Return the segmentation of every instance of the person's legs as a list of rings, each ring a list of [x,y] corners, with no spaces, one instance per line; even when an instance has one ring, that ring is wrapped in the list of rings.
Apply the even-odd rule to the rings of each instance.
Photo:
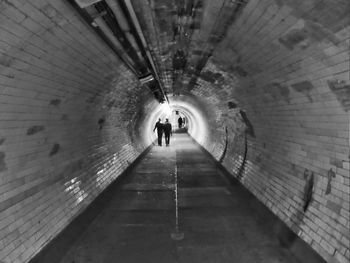
[[[166,145],[169,145],[169,142],[170,134],[165,133],[165,139]]]
[[[162,133],[158,133],[158,145],[161,146],[162,144]]]

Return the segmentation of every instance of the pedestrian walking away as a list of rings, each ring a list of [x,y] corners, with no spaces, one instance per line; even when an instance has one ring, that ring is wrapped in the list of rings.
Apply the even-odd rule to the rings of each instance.
[[[180,117],[178,119],[178,128],[182,128],[183,119]]]
[[[162,146],[162,141],[163,127],[163,123],[162,125],[160,117],[158,121],[157,121],[153,130],[153,133],[157,128],[158,144],[160,146]]]
[[[168,119],[166,119],[166,121],[163,127],[165,138],[166,146],[169,146],[170,142],[170,136],[172,136],[172,125],[170,124]]]

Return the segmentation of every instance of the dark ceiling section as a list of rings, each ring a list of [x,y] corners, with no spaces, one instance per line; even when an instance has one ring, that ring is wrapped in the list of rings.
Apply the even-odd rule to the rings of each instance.
[[[200,29],[200,22],[202,17],[203,5],[203,1],[201,0],[196,1],[192,0],[182,0],[177,2],[177,13],[173,22],[173,28],[174,40],[176,44],[174,49],[172,58],[173,62],[173,87],[172,85],[174,95],[179,95],[182,88],[182,77],[186,71],[187,62],[187,58],[190,52],[191,41],[194,31]]]
[[[127,66],[131,70],[136,74],[142,84],[150,89],[159,102],[165,102],[167,99],[166,93],[163,87],[162,82],[159,76],[159,70],[151,54],[137,18],[134,12],[133,6],[129,0],[67,0],[72,4],[82,17],[96,32]]]
[[[176,94],[178,89],[182,87],[181,78],[185,71],[193,34],[199,31],[202,18],[203,6],[203,0],[181,0],[177,1],[171,0],[151,0],[147,1],[139,0],[133,0],[133,4],[139,20],[141,21],[141,26],[145,36],[150,44],[153,56],[158,65],[161,70],[162,80],[167,91]]]
[[[163,66],[163,70],[165,73],[164,81],[168,83],[167,90],[175,95],[186,93],[196,85],[197,79],[200,75],[202,70],[213,53],[216,47],[226,35],[228,29],[235,21],[249,0],[218,0],[214,1],[204,0],[149,0],[146,4],[139,0],[133,0],[134,6],[144,6],[136,9],[136,13],[141,21],[143,30],[147,33],[150,45],[156,58]]]
[[[221,5],[211,29],[209,34],[206,40],[204,40],[206,44],[200,48],[192,50],[192,59],[188,66],[186,73],[189,79],[187,89],[190,90],[196,85],[197,79],[200,75],[209,58],[211,57],[217,45],[223,40],[226,35],[228,29],[235,21],[240,14],[243,9],[247,4],[248,0],[244,1],[238,0],[232,0],[228,1],[222,1]]]

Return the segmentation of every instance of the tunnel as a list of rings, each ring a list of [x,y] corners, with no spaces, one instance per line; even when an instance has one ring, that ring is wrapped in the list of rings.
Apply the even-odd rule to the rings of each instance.
[[[349,67],[350,29],[350,2],[345,0],[32,0],[0,0],[0,263],[45,262],[75,263],[100,262],[267,262],[312,262],[349,263],[350,259],[350,167],[350,90]],[[159,118],[169,120],[173,128],[170,146],[158,146],[154,126]],[[180,116],[185,122],[180,130],[177,121]],[[116,238],[105,246],[105,239]]]

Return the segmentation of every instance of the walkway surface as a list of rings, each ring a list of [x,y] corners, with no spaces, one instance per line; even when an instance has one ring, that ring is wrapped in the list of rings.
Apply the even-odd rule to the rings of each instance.
[[[258,203],[253,197],[238,184],[230,184],[216,164],[199,146],[195,144],[187,134],[175,134],[172,139],[170,147],[164,147],[154,146],[121,184],[109,203],[62,259],[60,263],[110,263],[114,262],[129,263],[143,262],[158,263],[184,262],[189,263],[223,263],[227,262],[244,263],[293,263],[297,262],[289,252],[281,247],[270,226],[265,219],[260,218],[256,210]]]

